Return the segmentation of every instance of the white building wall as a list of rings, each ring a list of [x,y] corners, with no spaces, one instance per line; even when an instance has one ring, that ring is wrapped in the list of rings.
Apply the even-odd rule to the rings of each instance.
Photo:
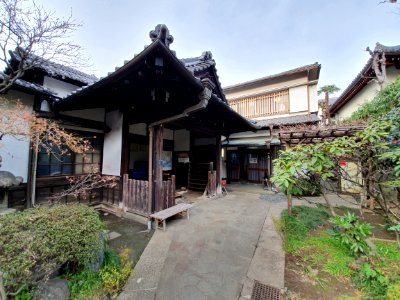
[[[27,182],[28,175],[29,159],[29,154],[30,142],[29,138],[24,137],[16,138],[9,136],[5,135],[0,142],[0,156],[2,157],[2,161],[0,169],[2,171],[9,171],[14,175],[23,177],[23,182]],[[18,100],[23,104],[28,112],[32,112],[33,108],[34,96],[15,91],[11,91],[7,93],[6,98],[10,100],[9,106],[13,105],[13,101]]]
[[[43,86],[57,93],[57,96],[61,97],[65,97],[66,96],[71,92],[79,88],[80,87],[63,81],[59,80],[46,76],[44,78]]]
[[[361,105],[372,100],[380,90],[380,87],[376,80],[372,80],[360,91],[347,103],[338,111],[335,115],[336,120],[343,120],[350,117]],[[400,75],[400,70],[393,67],[387,69],[387,81],[385,86],[393,82],[396,78],[396,77]]]
[[[120,176],[121,163],[122,141],[122,134],[123,114],[118,110],[106,113],[106,122],[107,126],[111,128],[110,132],[105,134],[104,139],[103,157],[102,174]]]
[[[252,86],[247,86],[239,88],[234,91],[224,90],[227,99],[231,100],[248,96],[256,94],[266,93],[277,90],[282,89],[289,88],[289,87],[307,83],[307,76],[299,78],[292,79],[274,83],[263,84],[261,82]]]
[[[308,100],[307,85],[303,86],[289,88],[290,111],[290,113],[301,112],[307,111],[308,113]]]
[[[319,109],[318,104],[318,88],[317,84],[315,84],[309,86],[309,90],[310,106],[310,112],[312,113],[314,112],[318,112]]]

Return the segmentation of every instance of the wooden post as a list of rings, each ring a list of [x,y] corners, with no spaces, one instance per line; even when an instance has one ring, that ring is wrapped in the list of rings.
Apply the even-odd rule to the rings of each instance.
[[[149,131],[149,149],[148,176],[148,197],[147,210],[149,215],[152,214],[153,206],[152,207],[153,191],[153,148],[154,128],[150,126]]]
[[[124,174],[128,174],[129,170],[129,149],[130,145],[129,136],[129,124],[128,117],[127,113],[123,113],[125,114],[122,114],[123,121],[122,122],[122,144],[121,163],[121,167],[120,172],[121,178]]]
[[[162,125],[154,127],[154,147],[153,151],[154,155],[153,165],[154,183],[154,207],[155,211],[158,211],[164,209],[162,203],[163,203],[162,194],[163,196],[162,175],[162,169],[161,162],[163,147],[163,129]]]
[[[176,204],[175,201],[176,185],[176,179],[175,175],[172,175],[171,177],[172,193],[172,197],[171,206],[174,206]]]
[[[123,186],[122,191],[123,207],[125,211],[128,206],[129,193],[128,178],[128,174],[124,174],[123,177],[123,182],[122,186]]]
[[[222,150],[221,143],[221,135],[218,134],[216,137],[216,167],[215,165],[216,171],[216,193],[218,196],[222,196],[221,181],[221,148]]]

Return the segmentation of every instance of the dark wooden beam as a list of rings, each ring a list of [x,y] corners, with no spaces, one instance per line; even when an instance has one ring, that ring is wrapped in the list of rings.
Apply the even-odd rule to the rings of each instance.
[[[154,181],[153,179],[154,185],[153,189],[154,191],[154,205],[153,207],[154,211],[159,211],[164,209],[163,205],[163,201],[162,168],[161,163],[163,148],[163,126],[154,126],[154,134],[153,157],[153,171]]]

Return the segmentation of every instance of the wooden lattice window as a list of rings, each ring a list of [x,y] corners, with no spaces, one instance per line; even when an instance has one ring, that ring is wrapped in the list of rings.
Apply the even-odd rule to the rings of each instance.
[[[230,101],[230,105],[232,109],[244,116],[249,118],[253,118],[266,116],[289,113],[289,94],[287,89],[282,91],[255,96],[237,100]]]

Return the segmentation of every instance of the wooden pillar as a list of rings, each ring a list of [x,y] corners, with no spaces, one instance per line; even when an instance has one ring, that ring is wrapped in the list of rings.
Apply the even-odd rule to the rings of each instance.
[[[154,208],[153,203],[153,150],[154,132],[154,128],[150,126],[149,131],[149,150],[148,157],[149,155],[148,170],[148,204],[147,202],[148,208],[148,212],[149,216],[152,213]]]
[[[162,195],[163,197],[162,174],[162,168],[161,163],[163,147],[163,129],[162,125],[160,126],[154,126],[154,134],[153,157],[153,174],[154,178],[153,179],[154,185],[153,189],[154,193],[154,211],[159,211],[164,209]]]
[[[121,163],[121,167],[120,174],[121,178],[122,178],[124,174],[128,174],[129,170],[129,149],[130,145],[129,136],[129,126],[128,115],[127,113],[123,113],[122,132],[122,144]]]
[[[216,164],[215,168],[216,172],[216,182],[217,186],[219,186],[221,182],[221,148],[222,150],[221,143],[221,135],[217,135],[216,138]]]

